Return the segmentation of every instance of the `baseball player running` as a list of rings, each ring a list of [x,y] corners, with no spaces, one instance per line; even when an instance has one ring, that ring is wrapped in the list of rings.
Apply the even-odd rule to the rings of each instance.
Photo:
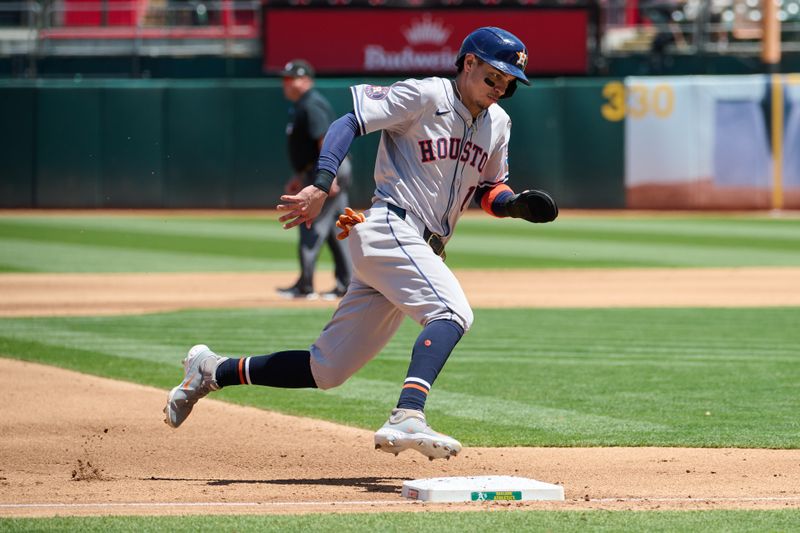
[[[327,132],[317,165],[315,182],[295,195],[281,196],[280,219],[286,229],[312,222],[320,212],[332,182],[355,137],[381,130],[381,139],[375,165],[376,188],[371,208],[361,215],[350,210],[340,218],[341,237],[347,237],[355,274],[333,317],[309,349],[238,358],[220,357],[203,344],[192,347],[184,361],[185,380],[169,393],[165,422],[175,429],[183,423],[198,400],[216,389],[234,385],[258,385],[288,388],[333,388],[343,383],[382,350],[408,315],[424,327],[413,346],[410,363],[397,405],[386,422],[375,434],[375,448],[395,454],[411,448],[432,459],[456,456],[463,448],[456,439],[433,430],[427,423],[424,412],[427,396],[456,344],[473,323],[473,313],[459,282],[444,262],[444,250],[463,211],[473,198],[492,216],[522,218],[532,222],[551,222],[559,213],[555,202],[547,193],[535,190],[515,194],[508,185],[508,149],[511,121],[503,109],[493,104],[514,94],[518,82],[530,85],[524,72],[529,56],[524,44],[512,34],[499,28],[485,27],[468,34],[459,51],[455,81],[437,77],[404,80],[387,87],[358,85],[351,88],[354,110],[336,120]]]

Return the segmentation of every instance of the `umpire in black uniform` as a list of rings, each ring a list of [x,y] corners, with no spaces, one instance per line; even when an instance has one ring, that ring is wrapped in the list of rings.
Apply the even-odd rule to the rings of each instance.
[[[289,156],[294,173],[285,186],[286,194],[294,194],[314,182],[314,169],[324,137],[331,123],[336,117],[330,104],[314,87],[314,72],[309,62],[299,59],[288,62],[280,73],[283,77],[283,89],[285,97],[293,103],[286,130]],[[314,270],[323,245],[327,242],[335,262],[335,272],[336,286],[330,291],[322,294],[324,298],[333,299],[344,294],[350,281],[352,267],[347,246],[336,238],[337,230],[335,223],[348,203],[347,189],[350,183],[352,170],[349,159],[344,159],[322,211],[309,229],[305,224],[300,225],[300,240],[299,251],[301,271],[299,279],[292,287],[278,290],[284,297],[313,299],[318,297],[313,285]]]

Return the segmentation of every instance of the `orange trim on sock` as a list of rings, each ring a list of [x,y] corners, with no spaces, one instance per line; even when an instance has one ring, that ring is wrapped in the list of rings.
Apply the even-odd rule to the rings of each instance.
[[[245,358],[244,357],[239,359],[238,368],[238,373],[240,381],[240,384],[246,384],[246,383],[243,370]]]
[[[410,388],[416,389],[421,391],[425,393],[427,395],[429,391],[425,388],[422,386],[415,383],[408,383],[404,384],[403,389]]]
[[[497,215],[492,211],[491,207],[493,203],[496,198],[501,192],[508,191],[513,193],[513,191],[508,185],[504,184],[499,184],[491,189],[489,192],[485,193],[481,201],[481,205],[482,209],[491,215],[497,217]]]

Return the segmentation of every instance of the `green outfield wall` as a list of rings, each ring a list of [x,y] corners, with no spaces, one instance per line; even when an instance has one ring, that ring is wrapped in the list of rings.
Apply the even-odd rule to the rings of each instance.
[[[0,80],[0,175],[0,207],[85,208],[269,208],[274,206],[290,173],[284,141],[289,103],[283,98],[280,80],[83,80]],[[510,153],[511,183],[515,189],[540,187],[553,191],[563,207],[614,208],[625,206],[623,121],[609,120],[600,112],[607,99],[603,92],[608,79],[536,80],[531,88],[521,87],[513,98],[503,103],[513,119]],[[352,149],[355,181],[351,195],[353,205],[367,206],[373,190],[372,169],[379,136],[374,134],[356,140]],[[352,109],[348,86],[365,80],[321,79],[316,86],[329,98],[338,114]],[[388,84],[395,80],[373,79],[369,83]]]

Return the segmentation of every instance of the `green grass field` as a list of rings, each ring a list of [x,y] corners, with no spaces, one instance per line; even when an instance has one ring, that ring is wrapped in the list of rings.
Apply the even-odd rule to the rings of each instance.
[[[554,224],[534,226],[522,221],[494,219],[488,216],[469,216],[460,222],[455,236],[448,246],[448,264],[453,268],[520,268],[786,266],[800,266],[800,218],[693,216],[606,217],[600,216],[563,217]],[[203,217],[183,215],[105,216],[104,215],[0,216],[0,272],[132,272],[297,270],[296,232],[283,230],[275,216],[237,216]],[[331,264],[326,251],[322,258],[321,267]]]
[[[800,308],[648,309],[477,309],[474,329],[462,340],[434,388],[427,408],[440,431],[457,430],[464,445],[625,446],[798,447],[800,400]],[[447,252],[452,268],[512,268],[800,266],[800,219],[757,216],[667,216],[565,216],[555,224],[544,226],[474,217],[463,220]],[[296,270],[295,233],[282,230],[273,216],[57,216],[0,215],[0,272],[147,272]],[[306,347],[329,318],[331,310],[211,309],[118,317],[0,318],[0,355],[74,369],[78,371],[167,388],[181,378],[180,359],[190,345],[202,341],[227,356]],[[475,514],[306,515],[301,517],[137,518],[25,520],[0,520],[0,530],[306,530],[408,530],[414,528],[442,531],[486,529],[574,531],[786,531],[798,529],[799,512],[526,512]],[[396,400],[418,326],[408,320],[384,352],[342,387],[327,392],[238,387],[222,391],[216,396],[229,401],[373,429]]]
[[[763,309],[593,309],[477,310],[474,329],[462,340],[439,379],[426,408],[441,432],[456,432],[467,446],[541,445],[798,447],[800,400],[800,363],[796,351],[800,341],[800,308]],[[180,359],[191,344],[202,341],[225,355],[256,354],[308,346],[331,315],[330,310],[238,310],[198,310],[137,316],[82,318],[17,318],[0,320],[0,353],[16,357],[169,389],[181,379]],[[224,390],[214,396],[244,404],[370,428],[378,427],[396,400],[419,327],[408,320],[388,347],[345,385],[329,391],[239,387]]]
[[[800,511],[784,510],[780,511],[746,511],[624,512],[595,511],[587,512],[556,512],[532,511],[443,513],[437,512],[390,514],[313,514],[301,516],[227,516],[69,518],[0,520],[0,528],[4,531],[81,531],[85,533],[103,533],[109,531],[144,533],[159,531],[182,532],[213,531],[240,532],[244,531],[275,532],[297,531],[352,532],[407,532],[412,531],[446,533],[460,533],[474,531],[606,532],[610,533],[629,532],[665,533],[670,532],[749,532],[756,533],[797,531],[800,520]]]

